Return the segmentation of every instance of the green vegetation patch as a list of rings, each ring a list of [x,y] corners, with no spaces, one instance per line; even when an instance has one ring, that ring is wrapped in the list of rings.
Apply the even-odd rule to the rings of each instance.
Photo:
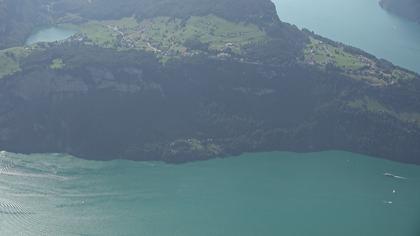
[[[383,104],[378,101],[367,96],[365,96],[365,97],[348,102],[348,106],[354,109],[362,110],[374,113],[380,113],[387,114],[405,122],[416,123],[419,127],[420,125],[420,113],[414,112],[407,112],[399,113],[389,108]]]
[[[117,46],[117,38],[118,34],[114,30],[107,26],[98,22],[90,22],[85,24],[80,28],[80,32],[88,37],[88,39],[99,45],[112,48]]]
[[[186,20],[176,18],[162,17],[158,17],[144,20],[139,22],[134,18],[123,18],[119,20],[107,21],[93,21],[73,27],[77,27],[80,33],[77,37],[82,41],[86,41],[104,47],[109,47],[119,49],[140,49],[153,52],[165,57],[185,55],[191,55],[198,51],[214,51],[241,54],[242,47],[248,44],[266,40],[266,34],[260,28],[253,24],[239,23],[229,21],[213,15],[206,16],[194,16]]]
[[[202,157],[216,156],[221,154],[223,152],[220,146],[219,146],[215,144],[210,140],[206,140],[202,141],[192,138],[188,138],[190,139],[180,139],[170,143],[168,152],[172,154],[192,155],[195,159],[196,158],[201,156]]]
[[[409,80],[416,79],[416,78],[415,74],[399,69],[395,69],[391,71],[391,76],[393,80]]]
[[[402,119],[408,122],[412,122],[418,124],[416,125],[420,126],[420,113],[416,112],[414,113],[401,113],[400,115],[401,119]]]
[[[11,75],[21,70],[20,65],[19,63],[21,59],[27,56],[32,52],[31,48],[17,47],[13,48],[11,48],[3,50],[0,51],[0,79],[6,76]]]
[[[344,48],[340,47],[336,47],[319,40],[315,39],[311,37],[310,42],[307,46],[304,51],[305,59],[308,63],[313,64],[324,66],[330,64],[335,66],[344,70],[359,70],[365,66],[369,65],[369,61],[359,56],[348,53],[344,51]]]
[[[394,113],[393,111],[389,110],[386,106],[375,100],[369,97],[366,96],[362,99],[357,99],[350,102],[348,104],[350,107],[359,109],[363,109],[367,111],[377,113],[381,112],[390,113]]]
[[[368,83],[375,86],[385,86],[393,84],[403,80],[417,79],[415,74],[396,67],[389,62],[382,60],[378,60],[373,57],[368,57],[357,53],[352,53],[347,50],[344,45],[340,47],[340,44],[334,45],[324,41],[310,37],[310,41],[304,50],[304,61],[305,63],[317,66],[325,70],[333,69],[354,79],[366,81]]]
[[[61,58],[57,58],[53,60],[50,66],[50,68],[54,70],[58,70],[64,68],[65,65],[62,59]]]
[[[184,39],[188,37],[197,37],[203,42],[209,44],[212,49],[217,50],[222,50],[226,47],[230,47],[238,53],[240,53],[241,47],[251,43],[265,40],[266,36],[264,32],[259,29],[256,25],[241,23],[234,23],[212,15],[204,17],[191,17],[188,21],[183,33]]]

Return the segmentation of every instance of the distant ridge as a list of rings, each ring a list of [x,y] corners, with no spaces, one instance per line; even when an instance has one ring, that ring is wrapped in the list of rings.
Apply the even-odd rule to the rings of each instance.
[[[420,0],[381,0],[380,3],[381,7],[382,7],[386,10],[405,18],[409,19],[418,23],[420,23]]]

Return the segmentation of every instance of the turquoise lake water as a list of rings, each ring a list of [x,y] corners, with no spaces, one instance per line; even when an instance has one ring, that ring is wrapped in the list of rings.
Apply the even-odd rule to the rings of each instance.
[[[70,37],[76,33],[76,31],[71,30],[58,27],[51,27],[49,28],[42,29],[38,31],[37,31],[33,34],[27,39],[26,44],[29,45],[40,42],[53,42],[62,40],[66,39]]]
[[[382,9],[379,5],[377,0],[299,0],[271,0],[276,4],[277,10],[281,20],[297,25],[300,28],[306,28],[326,37],[360,48],[380,58],[384,58],[396,64],[410,69],[420,73],[420,25],[390,14]]]
[[[149,162],[114,161],[108,162],[88,161],[62,155],[20,155],[2,152],[0,156],[0,235],[110,235],[203,236],[224,235],[253,236],[257,235],[320,236],[330,235],[351,236],[420,236],[420,166],[402,164],[344,152],[327,152],[307,154],[297,154],[284,152],[249,154],[234,158],[221,159],[178,165]],[[400,179],[384,176],[387,172],[407,178]]]

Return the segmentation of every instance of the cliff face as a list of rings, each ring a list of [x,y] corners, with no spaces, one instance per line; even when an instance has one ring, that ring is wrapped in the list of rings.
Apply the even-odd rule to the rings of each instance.
[[[277,150],[312,151],[335,149],[348,150],[406,162],[419,163],[420,147],[420,127],[414,123],[403,120],[385,109],[398,109],[402,111],[419,111],[418,81],[384,87],[372,86],[336,73],[323,71],[297,63],[290,62],[274,65],[240,62],[229,59],[219,59],[200,56],[174,60],[163,66],[152,53],[124,52],[88,46],[68,44],[52,47],[45,51],[26,59],[22,64],[22,71],[0,81],[0,109],[0,144],[3,149],[16,152],[64,152],[91,159],[126,158],[136,160],[161,160],[171,162],[198,160],[244,152]],[[58,70],[50,68],[51,59],[62,56],[69,66]],[[370,106],[381,106],[370,100],[388,104],[384,110],[375,111]]]
[[[380,5],[385,9],[393,13],[417,22],[420,23],[420,1],[418,0],[380,0]]]
[[[180,7],[175,0],[157,1],[155,5],[146,1],[93,1],[79,1],[79,5],[60,5],[66,1],[56,1],[51,7],[54,21],[69,21],[81,32],[68,40],[55,43],[41,43],[35,46],[0,50],[0,59],[7,67],[0,68],[0,148],[14,152],[63,152],[90,159],[126,158],[136,160],[160,160],[170,162],[183,162],[256,151],[286,150],[295,151],[314,151],[336,149],[352,151],[400,161],[420,164],[420,81],[418,75],[356,49],[340,44],[280,22],[270,1],[251,1],[219,0],[214,6],[207,0],[191,1],[189,7]],[[126,15],[114,15],[110,9],[126,9]],[[249,10],[244,16],[233,10],[238,6]],[[143,11],[148,6],[150,16],[132,12]],[[103,10],[89,13],[90,7]],[[72,17],[62,15],[70,10]],[[167,8],[158,8],[160,2]],[[56,9],[68,9],[61,13]],[[109,5],[94,5],[101,2]],[[136,3],[143,3],[138,9]],[[90,21],[102,18],[107,20]]]

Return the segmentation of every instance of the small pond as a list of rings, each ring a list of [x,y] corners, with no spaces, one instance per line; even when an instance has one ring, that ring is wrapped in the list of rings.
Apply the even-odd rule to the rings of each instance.
[[[53,42],[63,40],[68,38],[75,34],[78,31],[67,29],[66,29],[59,27],[51,27],[47,28],[44,28],[40,30],[36,31],[27,39],[26,44],[27,45],[36,44],[34,43],[43,42]]]

